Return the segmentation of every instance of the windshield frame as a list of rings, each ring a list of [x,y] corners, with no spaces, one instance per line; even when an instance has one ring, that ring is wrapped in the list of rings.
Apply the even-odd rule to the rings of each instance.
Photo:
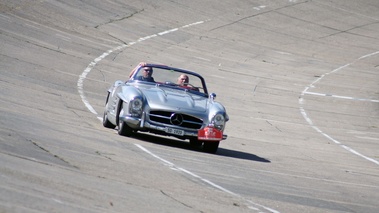
[[[161,87],[168,87],[180,90],[185,90],[185,91],[197,94],[204,96],[208,96],[208,92],[204,78],[200,75],[194,72],[178,68],[171,67],[163,65],[150,64],[146,64],[145,66],[137,66],[134,72],[130,78],[129,81],[141,83],[146,84],[150,84],[154,85]],[[142,80],[143,72],[146,67],[153,68],[152,76],[155,80],[152,82]],[[189,85],[177,85],[177,78],[183,74],[189,76]]]

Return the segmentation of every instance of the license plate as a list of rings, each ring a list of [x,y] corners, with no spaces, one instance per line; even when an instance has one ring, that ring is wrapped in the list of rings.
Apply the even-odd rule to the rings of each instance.
[[[165,130],[166,133],[170,133],[171,134],[183,136],[184,135],[184,131],[182,130],[171,128],[167,127]]]

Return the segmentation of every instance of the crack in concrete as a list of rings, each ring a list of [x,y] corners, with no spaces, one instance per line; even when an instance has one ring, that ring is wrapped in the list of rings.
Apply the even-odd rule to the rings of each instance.
[[[307,3],[313,0],[307,0],[303,2],[293,3],[288,5],[282,6],[284,7],[277,8],[270,10],[259,13],[244,17],[232,22],[217,27],[209,30],[210,31],[212,31],[229,26],[240,22],[244,20],[258,16],[272,12],[277,12],[277,11],[285,8],[292,7],[296,5]]]
[[[132,17],[136,14],[140,13],[144,11],[144,9],[142,9],[140,10],[135,12],[129,15],[116,19],[110,19],[108,22],[96,25],[96,26],[93,28],[98,29],[102,26],[117,22],[127,19],[131,18]],[[114,39],[115,39],[123,44],[127,45],[128,43],[119,38],[115,36],[110,34],[111,33],[107,33],[107,35]],[[116,58],[122,51],[119,51],[113,58],[113,62]]]
[[[275,125],[274,125],[267,120],[266,121],[267,123],[274,127],[280,132],[283,132]]]
[[[136,14],[140,13],[140,12],[144,11],[144,9],[140,9],[142,10],[136,11],[133,13],[129,15],[116,19],[111,19],[107,22],[102,24],[97,25],[93,28],[97,29],[102,26],[116,22],[124,20],[132,17]]]
[[[113,159],[105,155],[106,154],[111,155],[107,153],[102,153],[98,151],[95,152],[95,153],[102,157],[103,157],[109,160],[114,161]]]
[[[186,207],[193,209],[193,207],[186,204],[182,202],[177,199],[174,198],[166,193],[162,190],[159,191],[165,196],[181,204]]]
[[[74,167],[75,168],[79,169],[80,168],[76,166],[71,164],[67,161],[61,157],[52,153],[47,149],[37,143],[37,142],[30,139],[28,139],[26,140],[32,143],[32,144],[45,152],[51,155],[55,158],[56,158],[70,166]]]
[[[52,48],[44,45],[48,45],[46,44],[41,44],[37,43],[37,41],[28,40],[28,38],[24,36],[15,35],[11,33],[5,32],[0,32],[0,35],[4,35],[9,37],[31,45],[33,45],[40,48],[55,52],[69,56],[80,59],[84,59],[82,57],[74,55],[64,52],[60,49],[60,46],[56,46],[57,49]]]

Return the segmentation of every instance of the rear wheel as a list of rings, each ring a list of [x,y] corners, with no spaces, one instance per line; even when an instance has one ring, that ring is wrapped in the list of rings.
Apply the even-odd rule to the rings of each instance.
[[[217,150],[219,145],[219,141],[214,141],[216,142],[204,142],[203,149],[205,152],[210,153],[216,153]]]

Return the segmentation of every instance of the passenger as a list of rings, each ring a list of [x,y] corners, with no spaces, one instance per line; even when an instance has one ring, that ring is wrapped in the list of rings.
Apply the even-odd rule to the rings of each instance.
[[[189,89],[195,91],[199,91],[199,88],[192,86],[194,85],[189,84],[189,79],[188,75],[184,74],[182,74],[178,77],[177,84],[181,87],[185,87],[183,88]]]
[[[177,84],[180,86],[188,86],[189,82],[189,77],[187,75],[183,74],[182,74],[178,77],[177,82]]]

